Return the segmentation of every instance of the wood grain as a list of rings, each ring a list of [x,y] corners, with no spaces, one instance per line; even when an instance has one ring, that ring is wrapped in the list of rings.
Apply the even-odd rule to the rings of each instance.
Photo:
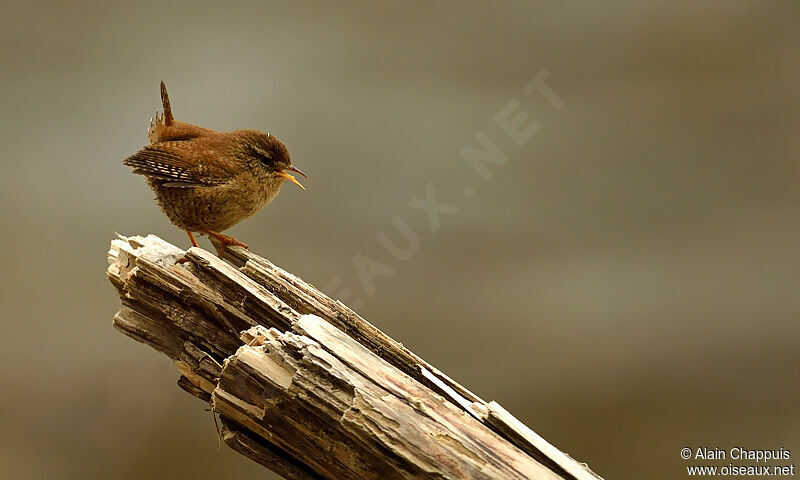
[[[599,479],[588,468],[549,444],[494,402],[487,403],[389,337],[340,302],[331,299],[306,282],[243,248],[227,248],[224,260],[196,247],[185,252],[153,235],[145,237],[121,237],[112,241],[107,274],[123,302],[113,321],[116,329],[172,358],[180,375],[178,385],[190,394],[209,402],[222,419],[224,442],[238,452],[289,479]]]

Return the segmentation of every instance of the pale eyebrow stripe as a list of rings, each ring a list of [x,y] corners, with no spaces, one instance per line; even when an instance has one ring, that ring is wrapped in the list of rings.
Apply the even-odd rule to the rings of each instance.
[[[254,150],[258,153],[264,156],[269,159],[273,158],[272,157],[272,155],[267,151],[257,146],[253,146]]]

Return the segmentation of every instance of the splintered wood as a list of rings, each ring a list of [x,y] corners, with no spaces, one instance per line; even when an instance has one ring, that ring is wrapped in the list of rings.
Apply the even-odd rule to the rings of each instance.
[[[494,402],[487,403],[427,363],[343,305],[252,252],[236,247],[227,249],[225,261],[201,249],[182,250],[152,235],[145,237],[120,237],[111,242],[108,275],[123,302],[113,325],[123,333],[171,357],[180,373],[179,386],[189,393],[212,404],[222,421],[222,438],[229,447],[289,479],[558,479],[595,480],[599,477],[529,429]]]

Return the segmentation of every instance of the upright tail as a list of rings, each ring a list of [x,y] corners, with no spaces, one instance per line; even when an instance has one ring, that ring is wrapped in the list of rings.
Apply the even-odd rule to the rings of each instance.
[[[161,92],[161,96],[164,113],[164,121],[166,126],[170,126],[174,123],[174,118],[172,113],[168,95],[166,87],[164,81],[161,81],[160,88]]]

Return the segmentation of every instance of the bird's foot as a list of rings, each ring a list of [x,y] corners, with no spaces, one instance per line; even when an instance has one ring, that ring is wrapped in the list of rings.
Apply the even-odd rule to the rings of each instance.
[[[203,233],[207,234],[209,237],[213,237],[220,242],[214,245],[217,251],[218,257],[223,257],[224,251],[226,247],[231,246],[239,246],[247,249],[249,248],[247,244],[240,242],[234,238],[220,233],[208,230],[204,230]]]

